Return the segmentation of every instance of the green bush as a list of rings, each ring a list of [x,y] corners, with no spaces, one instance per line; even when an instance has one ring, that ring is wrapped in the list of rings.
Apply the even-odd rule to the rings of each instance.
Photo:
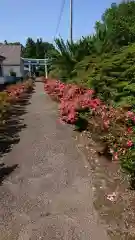
[[[115,106],[121,106],[127,104],[132,107],[135,103],[135,64],[134,66],[135,58],[135,43],[119,50],[117,54],[112,53],[104,54],[98,57],[92,56],[87,57],[82,61],[76,64],[73,74],[72,81],[79,84],[81,83],[86,86],[91,87],[95,90],[98,96],[106,102],[115,104]]]

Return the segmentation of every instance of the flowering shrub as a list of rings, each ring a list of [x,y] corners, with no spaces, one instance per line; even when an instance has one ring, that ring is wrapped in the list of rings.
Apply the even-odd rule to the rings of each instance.
[[[59,102],[60,114],[61,120],[66,122],[72,124],[78,125],[80,118],[85,117],[88,123],[88,128],[93,132],[97,132],[100,138],[105,144],[105,150],[112,156],[112,160],[119,160],[120,158],[123,167],[131,176],[135,175],[135,158],[131,157],[131,155],[134,156],[135,136],[134,132],[135,118],[135,113],[131,111],[128,112],[121,108],[114,108],[110,106],[105,105],[99,98],[96,98],[94,91],[91,89],[86,89],[73,84],[65,84],[57,80],[53,79],[47,79],[44,85],[44,89],[51,97]]]
[[[8,94],[5,92],[0,92],[0,125],[3,125],[5,121],[4,122],[4,117],[9,106],[8,98]]]
[[[23,93],[28,91],[31,90],[32,90],[33,86],[33,82],[30,80],[27,81],[23,83],[20,83],[8,86],[6,90],[4,91],[8,94],[9,100],[10,101],[17,100]]]
[[[33,86],[33,82],[30,80],[27,81],[23,83],[20,83],[8,86],[6,90],[2,92],[0,92],[0,124],[1,126],[4,122],[4,118],[9,106],[10,106],[11,103],[17,101],[24,92],[29,92],[27,91],[32,90]]]

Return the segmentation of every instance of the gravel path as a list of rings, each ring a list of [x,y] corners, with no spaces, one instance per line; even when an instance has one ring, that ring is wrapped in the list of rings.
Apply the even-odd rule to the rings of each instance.
[[[3,160],[8,166],[19,165],[3,182],[0,187],[0,240],[34,240],[43,239],[47,240],[56,239],[73,240],[77,239],[82,240],[105,240],[109,239],[105,231],[105,227],[101,225],[97,214],[93,206],[93,199],[91,175],[90,167],[86,167],[87,161],[81,152],[77,149],[76,144],[72,136],[73,132],[72,127],[58,123],[57,109],[56,104],[50,100],[48,96],[43,93],[43,83],[36,83],[36,88],[31,100],[31,104],[27,106],[27,112],[24,116],[24,122],[27,126],[20,134],[21,141],[13,147],[12,151],[5,155]]]

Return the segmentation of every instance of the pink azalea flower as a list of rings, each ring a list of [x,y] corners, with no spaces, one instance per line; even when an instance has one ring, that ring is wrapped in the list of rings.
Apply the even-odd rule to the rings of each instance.
[[[113,156],[113,160],[117,160],[116,161],[118,160],[118,153],[116,152],[114,152]]]
[[[131,118],[132,116],[133,118],[134,113],[132,111],[128,111],[127,114],[127,116]]]

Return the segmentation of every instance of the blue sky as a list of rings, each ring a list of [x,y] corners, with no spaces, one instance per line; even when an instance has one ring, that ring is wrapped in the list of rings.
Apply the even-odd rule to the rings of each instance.
[[[46,41],[52,42],[54,38],[59,15],[62,2],[62,0],[25,0],[21,1],[17,0],[0,0],[0,18],[1,16],[0,25],[0,41],[6,40],[10,42],[11,41],[20,41],[23,45],[25,42],[27,37],[31,37],[35,39],[38,37],[42,37]],[[75,40],[82,36],[90,34],[94,31],[94,24],[96,20],[100,20],[102,14],[107,7],[109,7],[113,0],[73,0],[74,4],[73,29],[73,37]],[[66,40],[69,36],[69,0],[65,0],[65,6],[58,33]],[[115,2],[119,2],[121,0],[116,0]]]

